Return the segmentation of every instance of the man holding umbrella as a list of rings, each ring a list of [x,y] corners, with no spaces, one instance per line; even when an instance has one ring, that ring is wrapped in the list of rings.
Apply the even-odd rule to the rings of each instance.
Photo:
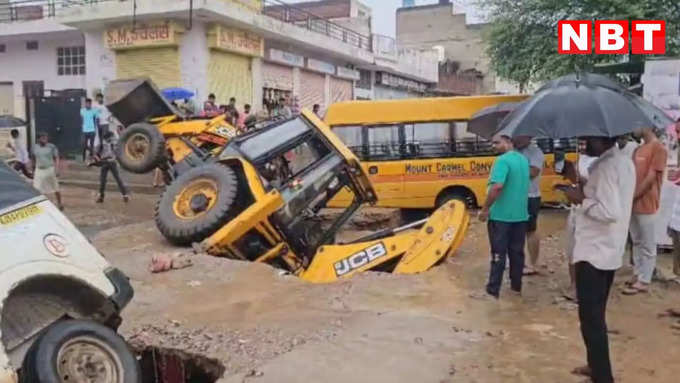
[[[621,267],[631,213],[635,186],[635,169],[632,161],[616,146],[616,138],[604,137],[586,137],[586,155],[597,158],[590,167],[590,175],[585,185],[563,189],[570,202],[580,206],[574,210],[575,218],[575,239],[573,255],[581,331],[587,350],[588,367],[576,369],[576,373],[590,375],[595,383],[606,383],[613,382],[605,314],[610,290],[616,270]]]

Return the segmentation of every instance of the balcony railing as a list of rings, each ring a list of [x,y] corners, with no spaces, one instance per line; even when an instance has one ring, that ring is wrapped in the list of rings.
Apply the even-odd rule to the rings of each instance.
[[[289,4],[278,0],[262,0],[263,7],[261,13],[284,22],[290,23],[313,32],[322,34],[334,39],[339,40],[367,51],[373,50],[371,37],[361,34]],[[132,1],[130,0],[0,0],[0,22],[27,21],[59,16],[60,11],[66,8],[111,1]]]
[[[334,39],[339,40],[351,45],[368,51],[372,51],[372,46],[371,37],[363,35],[347,28],[341,26],[327,19],[322,18],[304,10],[278,0],[264,0],[263,14],[287,23],[290,23],[313,32],[322,34]]]
[[[0,22],[28,21],[35,20],[57,16],[62,9],[76,6],[114,0],[0,0]]]

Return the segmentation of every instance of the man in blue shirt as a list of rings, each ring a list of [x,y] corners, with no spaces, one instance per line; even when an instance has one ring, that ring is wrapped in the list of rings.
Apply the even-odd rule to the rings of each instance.
[[[94,155],[94,142],[96,134],[96,128],[98,124],[99,113],[99,109],[95,108],[92,108],[92,101],[89,97],[85,102],[85,107],[81,109],[80,113],[82,121],[82,131],[84,135],[83,161],[87,160],[86,154],[89,150],[89,155],[90,157]]]

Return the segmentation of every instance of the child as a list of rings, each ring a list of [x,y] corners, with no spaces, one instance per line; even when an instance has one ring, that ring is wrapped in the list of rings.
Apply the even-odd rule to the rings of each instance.
[[[100,192],[96,202],[99,203],[103,203],[104,199],[107,180],[109,171],[111,172],[118,185],[120,191],[123,196],[123,200],[127,203],[129,201],[129,197],[127,189],[122,180],[119,173],[117,163],[115,158],[114,149],[115,142],[113,132],[108,131],[103,134],[103,140],[97,151],[96,160],[101,167],[100,174]]]

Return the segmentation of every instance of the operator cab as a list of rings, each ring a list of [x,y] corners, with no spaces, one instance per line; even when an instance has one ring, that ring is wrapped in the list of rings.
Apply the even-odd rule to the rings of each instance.
[[[307,118],[301,115],[285,121],[275,123],[263,129],[236,138],[225,148],[224,155],[231,156],[236,154],[246,158],[257,170],[264,182],[265,189],[277,189],[286,204],[272,216],[275,223],[286,235],[290,240],[289,244],[297,254],[303,254],[310,257],[318,246],[334,242],[334,234],[364,201],[356,200],[329,228],[321,229],[321,220],[316,214],[344,187],[356,192],[355,195],[363,195],[356,188],[351,176],[353,170],[347,164],[343,157],[324,136],[315,129]]]

